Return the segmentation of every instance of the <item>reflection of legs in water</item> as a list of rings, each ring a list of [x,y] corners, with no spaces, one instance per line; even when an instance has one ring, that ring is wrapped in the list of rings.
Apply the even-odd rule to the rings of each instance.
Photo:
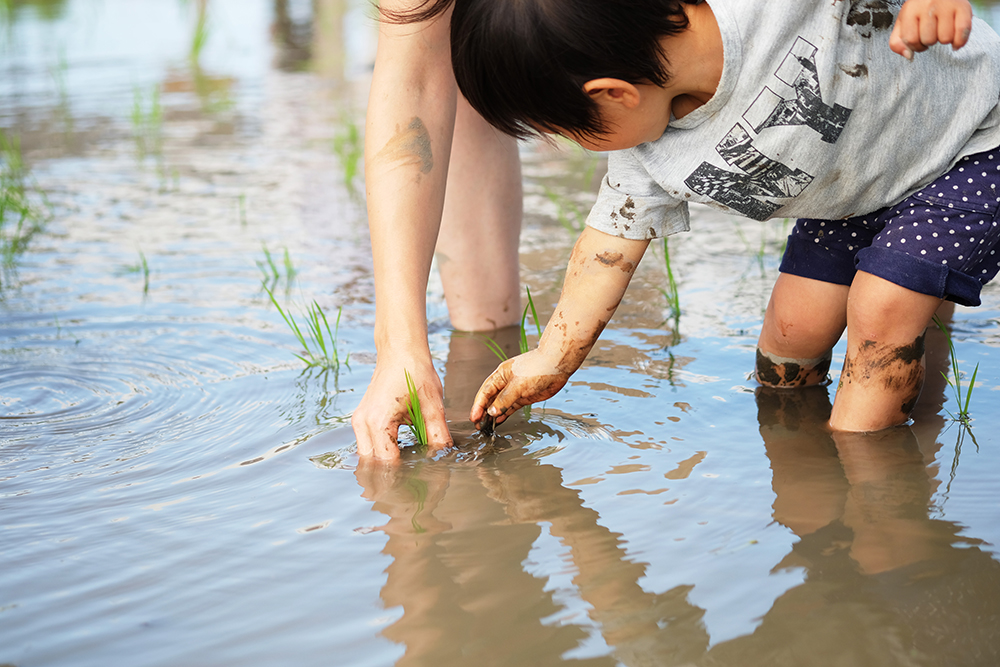
[[[772,487],[775,493],[773,518],[800,537],[824,527],[842,515],[848,487],[835,447],[826,427],[831,407],[827,388],[815,386],[793,391],[763,387],[757,389],[758,420],[772,471]]]
[[[551,534],[570,550],[570,556],[577,572],[573,581],[582,599],[592,607],[590,617],[600,625],[602,637],[614,650],[616,660],[627,666],[652,664],[668,666],[690,664],[703,655],[708,645],[708,637],[701,622],[704,611],[686,600],[690,587],[683,586],[658,594],[645,592],[638,582],[645,576],[646,566],[629,558],[622,544],[621,535],[610,531],[599,523],[599,513],[583,504],[578,492],[563,487],[560,469],[523,458],[502,467],[480,469],[480,477],[492,497],[502,502],[511,521],[530,524],[547,523]]]
[[[831,432],[825,427],[830,408],[825,388],[816,387],[793,392],[763,388],[757,393],[760,428],[773,471],[774,519],[802,537],[839,520],[854,532],[850,554],[863,573],[882,572],[934,557],[940,550],[949,548],[953,534],[928,518],[931,493],[931,482],[915,436],[909,427],[898,427],[871,434]]]
[[[954,538],[950,524],[932,521],[928,516],[931,497],[931,487],[925,464],[914,435],[909,427],[902,426],[870,434],[837,432],[833,436],[850,488],[842,521],[855,533],[850,555],[863,573],[870,574],[897,569],[910,564],[932,559],[948,551]]]
[[[478,477],[477,466],[426,460],[414,465],[385,466],[373,461],[362,461],[355,473],[365,498],[373,502],[373,509],[388,516],[388,521],[380,528],[388,538],[382,552],[392,558],[381,593],[386,608],[402,607],[402,616],[382,631],[386,638],[406,647],[405,655],[396,662],[397,667],[497,664],[497,656],[509,656],[509,664],[561,665],[561,656],[580,645],[587,634],[576,625],[545,622],[564,609],[545,588],[547,582],[524,571],[523,565],[541,531],[537,524],[509,522],[502,504],[489,495]],[[596,667],[613,667],[611,659],[597,659],[587,663]]]

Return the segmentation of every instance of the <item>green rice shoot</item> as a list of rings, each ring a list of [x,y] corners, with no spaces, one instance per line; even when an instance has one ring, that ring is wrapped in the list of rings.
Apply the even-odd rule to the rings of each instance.
[[[42,231],[51,214],[50,206],[43,192],[31,184],[28,169],[24,161],[19,140],[9,138],[0,130],[0,257],[5,270],[13,269],[18,257],[25,252],[29,243],[34,236]]]
[[[408,371],[404,370],[409,397],[407,408],[410,419],[409,427],[417,441],[418,445],[423,448],[427,446],[429,442],[427,433],[426,424],[422,413],[418,391]]]
[[[953,421],[957,421],[967,428],[971,426],[971,417],[970,408],[972,392],[974,388],[979,366],[978,362],[967,384],[963,389],[962,377],[955,347],[950,332],[940,318],[936,315],[932,318],[934,323],[942,332],[945,336],[948,344],[951,363],[951,371],[953,378],[942,371],[942,375],[948,385],[952,388],[958,407],[957,415],[947,411]]]
[[[341,360],[337,345],[342,308],[338,308],[337,316],[334,327],[330,326],[326,314],[314,299],[307,309],[305,316],[304,331],[291,313],[284,310],[278,302],[272,291],[265,283],[263,286],[271,301],[295,336],[303,350],[302,354],[294,354],[309,368],[315,367],[337,371],[342,364],[349,366],[349,354]]]
[[[542,334],[542,330],[535,306],[529,289],[526,285],[527,303],[523,311],[520,323],[520,351],[522,355],[529,350],[529,346],[527,338],[526,325],[526,321],[529,310],[530,310],[536,329],[539,339]]]
[[[664,295],[670,308],[675,321],[679,318],[681,310],[680,303],[679,290],[672,268],[669,248],[668,237],[664,237],[663,242],[664,260],[667,277],[668,285],[667,289],[658,288],[660,292]]]

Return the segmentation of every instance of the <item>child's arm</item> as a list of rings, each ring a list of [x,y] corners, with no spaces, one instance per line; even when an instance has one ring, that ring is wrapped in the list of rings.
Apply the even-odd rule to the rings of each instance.
[[[563,387],[572,373],[580,366],[618,306],[649,241],[622,239],[587,227],[581,235],[572,252],[559,302],[536,349],[503,362],[486,380],[477,394],[469,417],[477,425],[487,413],[500,423],[521,407],[550,398]]]
[[[899,12],[889,40],[891,50],[912,61],[914,53],[925,51],[928,47],[937,43],[952,45],[956,51],[967,43],[972,25],[972,8],[969,0],[906,0]]]

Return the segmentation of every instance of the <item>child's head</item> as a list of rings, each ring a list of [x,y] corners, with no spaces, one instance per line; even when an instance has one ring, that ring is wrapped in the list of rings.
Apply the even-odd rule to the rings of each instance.
[[[522,138],[541,131],[596,138],[605,128],[596,103],[582,88],[587,81],[608,77],[636,84],[664,85],[668,82],[667,59],[660,46],[661,38],[684,32],[688,25],[684,4],[698,4],[702,0],[456,0],[451,22],[452,61],[459,87],[471,104],[489,123],[504,132]]]

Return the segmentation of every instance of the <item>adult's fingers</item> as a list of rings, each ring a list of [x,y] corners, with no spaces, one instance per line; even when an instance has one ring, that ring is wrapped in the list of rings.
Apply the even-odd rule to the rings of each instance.
[[[395,460],[399,458],[399,448],[397,443],[398,429],[402,422],[398,416],[375,414],[359,406],[352,416],[352,424],[357,440],[358,454],[361,459],[372,458],[382,460]]]
[[[427,432],[429,448],[440,449],[452,446],[453,442],[445,417],[442,393],[433,393],[429,395],[421,395],[421,408]]]

